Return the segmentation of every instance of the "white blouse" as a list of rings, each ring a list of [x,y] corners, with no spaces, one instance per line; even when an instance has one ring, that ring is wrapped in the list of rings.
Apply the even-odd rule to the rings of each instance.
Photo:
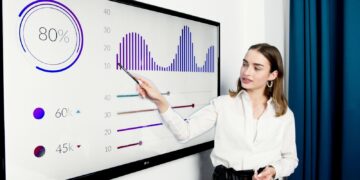
[[[246,91],[242,91],[234,98],[227,95],[220,96],[212,100],[209,104],[193,114],[186,122],[175,112],[170,108],[161,115],[165,124],[180,142],[186,142],[193,138],[198,136],[215,126],[214,148],[211,154],[211,159],[214,166],[220,165],[237,170],[242,170],[257,169],[271,164],[276,170],[276,178],[288,176],[292,173],[297,166],[298,162],[295,139],[295,127],[294,116],[291,110],[288,108],[286,113],[279,117],[275,117],[275,111],[272,99],[268,100],[266,109],[257,121],[253,116],[251,101]]]

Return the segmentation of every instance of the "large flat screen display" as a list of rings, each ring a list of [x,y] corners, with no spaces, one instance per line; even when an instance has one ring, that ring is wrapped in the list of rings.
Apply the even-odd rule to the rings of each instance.
[[[2,176],[8,179],[59,179],[96,177],[106,179],[116,177],[204,150],[212,147],[214,130],[210,130],[204,134],[186,143],[179,143],[163,123],[155,105],[148,100],[140,97],[136,90],[136,83],[121,67],[132,74],[146,78],[153,82],[170,103],[173,109],[185,119],[190,115],[209,103],[209,101],[219,95],[220,23],[170,10],[134,1],[80,0],[2,0],[2,21],[3,119],[1,125],[4,130],[2,134],[3,148],[1,153],[3,161]]]

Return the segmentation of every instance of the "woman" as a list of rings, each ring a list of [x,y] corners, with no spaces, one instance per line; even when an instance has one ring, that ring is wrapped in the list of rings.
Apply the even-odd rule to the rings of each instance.
[[[205,132],[215,126],[214,148],[211,154],[211,159],[214,166],[216,166],[213,176],[213,180],[230,180],[247,179],[264,180],[282,178],[290,175],[298,165],[298,161],[295,140],[295,131],[294,116],[291,110],[288,108],[287,101],[283,93],[283,65],[281,55],[277,48],[265,43],[251,46],[245,56],[241,69],[236,91],[229,90],[229,95],[224,95],[214,99],[206,106],[194,114],[186,122],[171,109],[167,101],[154,86],[148,80],[139,77],[138,79],[142,84],[136,87],[141,96],[150,99],[158,108],[162,117],[164,122],[180,142],[185,142]]]

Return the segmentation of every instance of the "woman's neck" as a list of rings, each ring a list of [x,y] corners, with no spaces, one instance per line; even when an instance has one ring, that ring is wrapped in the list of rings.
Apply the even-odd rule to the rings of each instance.
[[[264,89],[260,89],[256,90],[247,90],[247,92],[250,98],[253,105],[253,106],[264,105],[265,105],[268,99],[267,98],[264,94]]]
[[[253,112],[253,117],[257,120],[259,119],[264,112],[266,108],[267,98],[264,94],[263,92],[265,91],[261,90],[248,90],[247,92],[250,98],[252,106]]]

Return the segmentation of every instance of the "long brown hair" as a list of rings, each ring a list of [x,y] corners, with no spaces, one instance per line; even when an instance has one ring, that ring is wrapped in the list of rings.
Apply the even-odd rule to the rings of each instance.
[[[248,50],[255,50],[261,53],[270,63],[271,67],[270,72],[272,72],[276,70],[278,71],[278,75],[276,79],[274,79],[273,84],[274,85],[270,88],[266,86],[264,93],[268,98],[272,97],[273,98],[274,106],[275,104],[276,117],[278,117],[285,114],[287,109],[288,105],[287,101],[284,95],[283,88],[284,71],[283,67],[282,58],[280,53],[278,49],[274,46],[270,45],[266,43],[259,43],[261,44],[256,44],[251,46]],[[237,91],[229,90],[229,94],[231,97],[235,97],[240,91],[244,89],[241,85],[241,80],[239,77],[237,85]]]

